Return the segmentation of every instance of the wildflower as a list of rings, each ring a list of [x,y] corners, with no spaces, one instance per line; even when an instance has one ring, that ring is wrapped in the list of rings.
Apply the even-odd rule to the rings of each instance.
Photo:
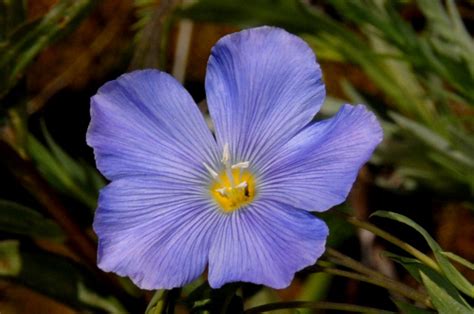
[[[104,85],[92,99],[91,120],[87,136],[88,144],[94,148],[97,167],[112,182],[101,191],[93,228],[99,237],[98,264],[101,269],[129,277],[143,289],[169,288],[182,286],[198,278],[208,266],[208,279],[211,286],[217,288],[228,282],[243,281],[279,288],[287,287],[297,271],[314,263],[324,251],[328,230],[326,224],[312,215],[310,211],[320,212],[344,201],[358,172],[382,138],[382,131],[374,116],[362,106],[344,105],[335,117],[321,122],[310,122],[324,101],[325,91],[320,68],[312,51],[305,42],[281,29],[269,27],[260,27],[225,36],[214,47],[208,63],[206,82],[207,101],[215,129],[215,139],[193,100],[180,84],[168,74],[155,70],[134,71]]]

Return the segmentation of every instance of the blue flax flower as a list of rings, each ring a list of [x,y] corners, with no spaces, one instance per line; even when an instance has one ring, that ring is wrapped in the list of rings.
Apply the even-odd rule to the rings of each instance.
[[[319,122],[311,122],[326,97],[320,68],[311,49],[305,42],[281,29],[270,27],[260,27],[225,36],[214,46],[209,60],[205,84],[208,105],[215,128],[214,137],[192,98],[172,76],[156,70],[135,71],[105,84],[92,99],[91,120],[87,136],[88,144],[94,148],[97,167],[112,182],[101,191],[93,228],[99,237],[98,264],[101,269],[130,277],[138,286],[147,289],[179,287],[191,282],[207,269],[210,286],[217,288],[228,282],[243,281],[279,288],[287,287],[297,271],[314,263],[324,251],[328,230],[326,224],[312,215],[311,211],[321,212],[344,201],[360,169],[382,138],[382,131],[374,116],[362,106],[344,105],[335,117]]]

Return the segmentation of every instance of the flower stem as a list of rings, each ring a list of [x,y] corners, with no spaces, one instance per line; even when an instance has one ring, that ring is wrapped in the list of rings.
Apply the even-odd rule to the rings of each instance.
[[[224,314],[229,312],[229,307],[231,304],[232,300],[236,294],[237,291],[240,285],[238,284],[229,284],[228,286],[223,289],[227,290],[225,294],[225,295],[220,313]]]
[[[350,223],[355,226],[369,231],[391,243],[397,246],[410,254],[419,260],[426,265],[430,267],[439,272],[441,272],[441,270],[437,263],[431,258],[409,244],[404,242],[385,231],[381,229],[370,223],[362,221],[354,217],[346,216],[346,220]]]
[[[394,313],[394,312],[368,307],[350,304],[327,302],[317,302],[297,301],[292,302],[280,302],[267,304],[255,307],[248,309],[243,313],[247,314],[251,314],[260,313],[284,309],[304,308],[326,310],[333,310],[350,312],[363,313],[373,313],[390,314]]]
[[[399,282],[393,280],[387,277],[370,277],[358,273],[352,272],[347,271],[334,268],[324,268],[323,271],[329,274],[340,276],[365,282],[378,286],[385,288],[388,290],[396,292],[405,297],[415,301],[419,302],[424,305],[431,308],[433,307],[428,296],[406,285]]]
[[[336,250],[331,248],[326,248],[326,255],[329,261],[334,263],[357,271],[368,276],[376,277],[381,278],[386,278],[392,280],[388,277],[380,273],[355,260],[348,256],[341,253]]]
[[[339,252],[331,248],[327,248],[325,255],[328,261],[319,260],[314,270],[319,271],[323,271],[329,274],[345,277],[373,284],[387,289],[388,290],[393,291],[410,299],[421,303],[428,307],[433,308],[429,296],[422,292],[416,290],[407,285],[386,276]],[[329,262],[357,271],[353,272],[333,268]],[[313,271],[313,268],[308,268],[309,271]]]

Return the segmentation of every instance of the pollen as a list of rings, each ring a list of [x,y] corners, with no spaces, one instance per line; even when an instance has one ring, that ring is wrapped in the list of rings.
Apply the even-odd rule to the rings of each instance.
[[[219,172],[214,171],[212,168],[205,164],[206,168],[211,175],[213,179],[212,183],[210,185],[210,193],[215,202],[219,205],[223,212],[230,213],[251,203],[255,196],[255,180],[249,168],[249,162],[239,162],[232,165],[230,162],[230,154],[228,145],[225,145],[222,159],[223,169]]]
[[[249,171],[240,169],[231,169],[231,172],[226,171],[222,171],[210,187],[210,191],[213,198],[220,206],[223,211],[229,213],[234,211],[252,202],[255,195],[255,184],[253,176]]]

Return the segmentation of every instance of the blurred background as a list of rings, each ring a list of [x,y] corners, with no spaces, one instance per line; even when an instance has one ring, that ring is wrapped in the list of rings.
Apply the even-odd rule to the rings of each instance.
[[[325,302],[336,302],[409,313],[442,312],[471,309],[474,253],[474,56],[474,1],[402,0],[329,0],[311,1],[289,0],[202,0],[198,1],[156,0],[0,0],[0,313],[142,313],[237,312],[270,302],[302,300],[322,305],[317,309],[299,309],[300,313],[323,312]],[[84,141],[89,119],[89,100],[101,85],[125,72],[143,68],[157,68],[170,73],[180,80],[206,115],[204,80],[207,60],[212,46],[223,35],[257,25],[276,25],[302,37],[313,48],[322,66],[328,97],[318,119],[332,116],[344,102],[367,104],[378,116],[384,128],[385,138],[370,162],[363,168],[347,202],[323,215],[331,230],[328,246],[335,249],[319,266],[300,273],[289,288],[277,291],[253,285],[243,285],[211,291],[203,278],[186,287],[166,292],[141,291],[126,279],[101,272],[95,265],[96,239],[91,227],[99,189],[107,183],[95,168],[92,151]],[[328,271],[328,264],[351,268],[336,261],[339,250],[364,267],[364,278]],[[410,298],[394,288],[371,282],[379,274],[421,294]],[[420,252],[407,259],[405,243]],[[400,215],[377,214],[369,218],[377,210],[391,211]],[[421,272],[422,265],[431,266],[430,270]],[[279,313],[292,313],[296,310],[280,310]]]

